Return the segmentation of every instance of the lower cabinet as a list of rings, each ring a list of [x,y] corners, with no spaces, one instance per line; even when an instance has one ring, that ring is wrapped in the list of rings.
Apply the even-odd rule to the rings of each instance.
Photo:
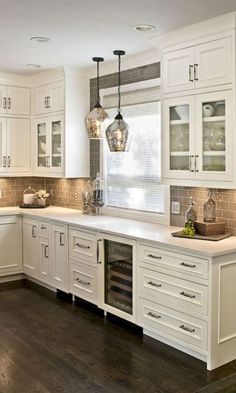
[[[46,222],[33,219],[24,218],[23,223],[23,272],[29,276],[45,283],[55,288],[68,292],[68,255],[67,225],[56,225]]]
[[[23,272],[22,271],[22,218],[15,216],[4,216],[0,218],[0,243],[1,247],[0,258],[0,277]]]
[[[80,297],[85,300],[92,302],[93,304],[97,304],[97,272],[94,268],[70,261],[69,264],[69,292]]]

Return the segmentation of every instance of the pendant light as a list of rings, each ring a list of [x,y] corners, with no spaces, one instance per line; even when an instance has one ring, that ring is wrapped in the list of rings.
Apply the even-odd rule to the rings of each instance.
[[[121,95],[120,91],[121,79],[121,55],[125,55],[125,51],[120,50],[116,50],[112,53],[118,57],[118,103],[117,114],[114,120],[108,127],[106,130],[106,136],[109,148],[111,152],[123,152],[126,150],[128,137],[128,124],[124,121],[122,116],[120,112],[121,112]]]
[[[91,139],[98,139],[102,138],[101,125],[101,124],[104,120],[104,119],[108,117],[107,113],[104,111],[100,103],[99,86],[99,63],[104,61],[104,58],[98,57],[93,57],[92,60],[97,63],[97,100],[96,104],[92,110],[87,114],[86,119],[86,124],[88,133],[88,137]]]

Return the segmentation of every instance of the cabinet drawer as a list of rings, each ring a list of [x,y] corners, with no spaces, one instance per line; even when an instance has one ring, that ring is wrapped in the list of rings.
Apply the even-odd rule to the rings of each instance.
[[[202,285],[194,283],[168,275],[146,269],[140,268],[138,275],[138,288],[139,296],[149,298],[149,299],[173,307],[177,310],[184,312],[191,315],[194,314],[207,315],[208,307],[208,288]]]
[[[160,266],[164,268],[178,271],[182,273],[187,273],[187,275],[208,279],[208,260],[206,259],[196,257],[164,250],[144,245],[140,245],[139,249],[140,259],[141,259],[140,264],[141,266],[155,270]]]
[[[79,260],[84,260],[88,261],[92,263],[96,263],[97,259],[97,246],[96,235],[72,229],[71,229],[69,234],[70,244],[70,249],[69,254],[70,258],[72,258],[81,261]]]
[[[50,223],[44,221],[40,221],[39,224],[39,231],[40,235],[47,236],[49,236],[50,232],[51,225],[50,224]]]
[[[196,319],[185,314],[180,313],[170,308],[165,307],[143,299],[140,299],[138,309],[138,320],[140,325],[145,329],[152,331],[157,334],[161,335],[161,331],[162,332],[179,339],[187,343],[203,349],[207,349],[207,322]]]
[[[90,267],[85,266],[78,264],[73,264],[73,262],[70,262],[69,267],[69,292],[80,297],[93,303],[97,303],[97,274],[96,270]]]

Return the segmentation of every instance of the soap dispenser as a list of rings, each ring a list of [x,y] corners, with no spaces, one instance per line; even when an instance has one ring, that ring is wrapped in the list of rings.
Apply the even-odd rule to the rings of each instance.
[[[196,204],[194,201],[192,195],[190,198],[189,207],[185,213],[185,223],[188,223],[190,221],[194,223],[196,220],[197,222],[197,214],[194,208],[194,204],[195,206]]]
[[[212,197],[212,193],[210,190],[208,193],[208,199],[204,205],[204,222],[209,222],[209,223],[217,221],[216,220],[216,204]]]

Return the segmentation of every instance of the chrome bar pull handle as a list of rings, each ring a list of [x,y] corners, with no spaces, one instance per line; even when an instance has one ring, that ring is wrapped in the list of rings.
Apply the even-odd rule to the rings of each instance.
[[[193,299],[197,296],[189,294],[183,291],[179,293],[181,294],[180,295],[184,296],[188,298],[189,298]]]
[[[97,242],[97,264],[101,264],[102,262],[100,260],[100,252],[99,245],[102,240],[100,239],[98,239]]]
[[[49,108],[51,107],[50,100],[51,97],[50,96],[46,97],[48,98],[47,103],[48,106],[46,107]]]
[[[47,97],[45,97],[44,100],[44,107],[47,108]]]
[[[193,65],[189,65],[189,81],[191,82],[195,81],[194,80],[192,76]]]
[[[7,107],[7,99],[5,96],[3,99],[3,109],[6,109]]]
[[[76,281],[83,285],[90,286],[91,285],[90,282],[85,281],[80,279],[81,278],[76,278]]]
[[[194,80],[197,81],[198,81],[197,73],[197,69],[198,65],[196,62],[194,65]]]
[[[157,319],[160,319],[161,317],[161,315],[158,315],[152,312],[148,312],[148,314],[147,315]]]
[[[184,325],[182,325],[178,327],[180,327],[180,328],[190,333],[194,333],[195,331],[195,329],[192,329]]]
[[[36,234],[35,231],[36,227],[34,224],[32,227],[32,238],[36,238]]]
[[[60,246],[64,246],[64,240],[63,239],[64,233],[60,233]]]
[[[163,286],[160,284],[155,283],[151,281],[149,281],[148,284],[155,287],[158,287],[159,288]]]
[[[76,246],[82,249],[90,249],[90,246],[86,246],[77,242],[76,244],[75,242],[75,246]]]
[[[156,256],[152,254],[148,254],[147,256],[154,259],[159,259],[159,260],[163,258],[160,256]]]
[[[9,168],[11,164],[11,160],[9,155],[7,158],[7,165]]]
[[[3,168],[6,168],[6,156],[3,156],[2,160],[3,166]]]
[[[48,245],[44,245],[44,258],[47,259],[48,259],[49,255],[48,254]]]
[[[199,172],[198,167],[198,160],[199,156],[197,155],[195,155],[194,165],[195,169],[195,172]]]
[[[196,265],[195,264],[191,264],[183,262],[181,262],[180,265],[186,267],[192,268],[196,268]]]
[[[7,109],[11,109],[11,98],[8,98],[7,100],[8,104]]]
[[[189,158],[189,170],[190,172],[194,172],[195,170],[194,171],[192,163],[193,161],[194,155],[190,155]]]

